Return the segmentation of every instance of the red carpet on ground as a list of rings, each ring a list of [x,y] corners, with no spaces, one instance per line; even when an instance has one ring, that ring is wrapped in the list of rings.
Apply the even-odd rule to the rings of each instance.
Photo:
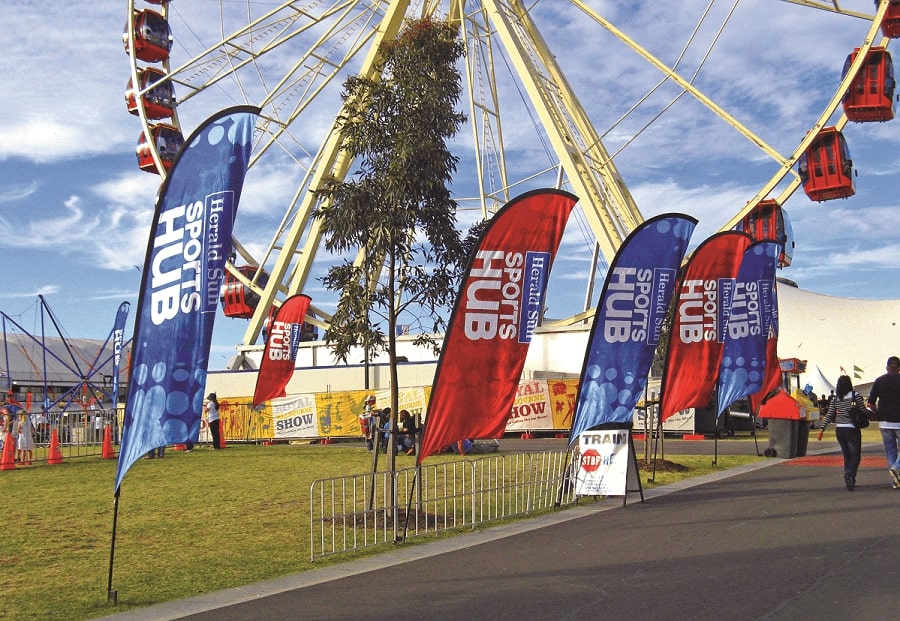
[[[824,456],[812,456],[797,458],[785,461],[782,465],[805,466],[834,466],[839,467],[843,465],[843,459],[841,455],[826,455]],[[887,469],[887,464],[886,459],[882,456],[865,456],[861,458],[860,468],[882,468]]]

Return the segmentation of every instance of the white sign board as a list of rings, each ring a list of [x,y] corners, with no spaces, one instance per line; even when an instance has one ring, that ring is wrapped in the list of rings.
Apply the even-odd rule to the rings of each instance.
[[[610,430],[586,431],[579,435],[579,451],[575,458],[575,495],[625,496],[626,484],[629,461],[629,431],[625,429],[612,429]]]

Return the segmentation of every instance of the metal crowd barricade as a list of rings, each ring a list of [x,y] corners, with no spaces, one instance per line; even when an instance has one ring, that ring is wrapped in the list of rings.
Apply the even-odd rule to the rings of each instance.
[[[48,456],[51,441],[55,435],[59,443],[60,450],[64,458],[69,458],[102,455],[105,427],[110,426],[112,430],[112,442],[117,446],[119,442],[119,423],[114,409],[85,409],[77,408],[65,410],[35,411],[31,413],[32,423],[32,431],[35,443],[33,461],[45,461]]]
[[[403,469],[394,472],[384,471],[318,480],[313,482],[310,489],[310,537],[311,559],[358,550],[367,547],[460,528],[473,528],[483,523],[545,511],[575,502],[574,489],[567,477],[571,465],[569,451],[546,451],[529,453],[505,453]]]

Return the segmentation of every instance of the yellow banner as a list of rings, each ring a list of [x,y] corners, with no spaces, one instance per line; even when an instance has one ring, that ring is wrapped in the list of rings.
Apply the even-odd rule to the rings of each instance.
[[[315,395],[319,435],[323,437],[362,436],[358,415],[364,410],[365,391],[352,391],[350,392],[339,392],[319,393]]]
[[[577,402],[577,392],[579,383],[579,379],[555,379],[548,380],[548,384],[553,421],[553,429],[563,430],[567,431],[571,429]]]
[[[365,400],[368,395],[376,396],[376,409],[381,410],[390,405],[390,392],[386,390],[355,390],[338,392],[297,394],[269,401],[257,408],[251,408],[252,397],[232,397],[220,400],[221,426],[227,440],[256,441],[277,439],[331,437],[362,437],[359,416],[365,411]],[[507,430],[569,430],[574,413],[578,380],[533,380],[520,383]],[[398,406],[424,421],[432,388],[428,387],[403,388],[398,395]],[[200,442],[209,441],[206,429],[201,432]]]

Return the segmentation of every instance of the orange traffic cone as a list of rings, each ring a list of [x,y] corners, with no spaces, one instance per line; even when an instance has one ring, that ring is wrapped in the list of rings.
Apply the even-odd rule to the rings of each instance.
[[[104,436],[102,450],[102,459],[113,459],[116,457],[112,442],[112,431],[110,425],[106,425],[104,429]]]
[[[224,431],[220,425],[220,431],[219,435],[220,437],[219,448],[223,449],[226,448],[226,439]]]
[[[51,465],[63,464],[63,458],[60,447],[58,431],[55,427],[51,432],[51,438],[48,453],[47,463]]]
[[[7,433],[4,442],[2,453],[2,458],[0,458],[0,470],[12,470],[16,468],[15,461],[15,451],[16,449],[14,440],[11,433]]]

